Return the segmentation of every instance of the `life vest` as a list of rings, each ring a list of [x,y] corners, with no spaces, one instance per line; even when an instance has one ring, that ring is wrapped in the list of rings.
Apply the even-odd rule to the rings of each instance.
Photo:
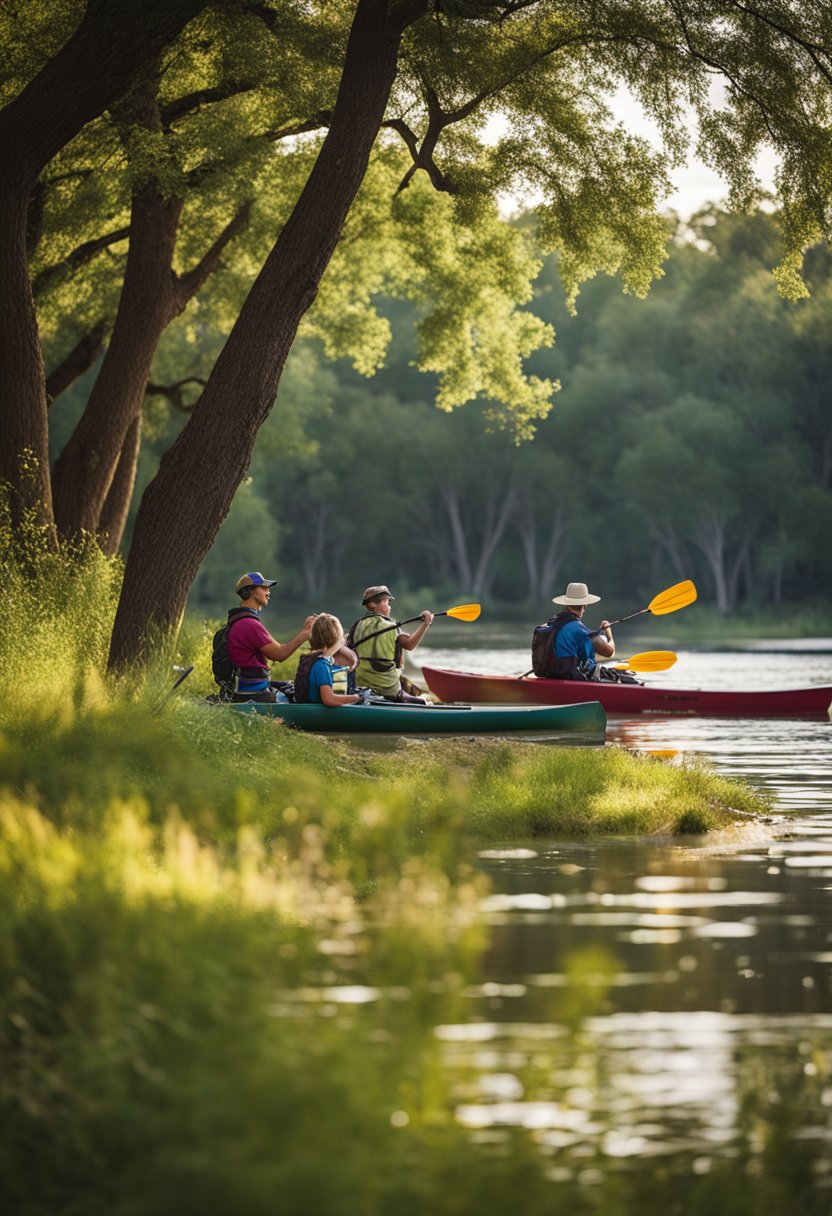
[[[556,636],[565,625],[576,619],[575,615],[567,610],[563,610],[556,616],[535,627],[532,637],[531,649],[532,669],[536,676],[547,678],[582,680],[591,679],[591,673],[585,672],[581,666],[581,660],[575,655],[562,657],[554,654]]]
[[[312,651],[301,654],[293,682],[294,702],[305,703],[309,702],[309,679],[312,667],[321,657],[321,651]]]
[[[261,681],[265,678],[267,685],[268,681],[267,669],[264,677],[264,667],[236,667],[230,659],[228,651],[228,635],[235,622],[245,617],[249,617],[260,620],[257,610],[246,608],[229,609],[227,623],[214,634],[212,644],[212,670],[215,681],[220,687],[222,697],[230,698],[237,689],[237,680]]]
[[[375,672],[386,673],[402,666],[402,650],[397,628],[390,628],[394,623],[376,613],[369,613],[359,619],[351,625],[346,640],[346,645],[354,650],[360,662],[367,662]],[[360,631],[356,638],[356,631],[363,621],[381,621],[381,629]]]

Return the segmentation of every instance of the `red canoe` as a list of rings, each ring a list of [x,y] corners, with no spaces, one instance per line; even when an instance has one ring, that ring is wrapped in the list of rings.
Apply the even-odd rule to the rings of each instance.
[[[598,681],[586,682],[530,677],[495,676],[423,667],[424,678],[431,692],[442,701],[537,704],[570,704],[586,701],[599,701],[608,714],[674,713],[704,716],[825,718],[832,713],[832,685],[822,685],[780,690],[708,691],[636,684],[617,684]]]

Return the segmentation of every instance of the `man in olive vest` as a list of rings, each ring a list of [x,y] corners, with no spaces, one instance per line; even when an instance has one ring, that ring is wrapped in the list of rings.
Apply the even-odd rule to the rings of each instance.
[[[402,672],[403,661],[402,651],[413,651],[422,639],[433,620],[433,614],[428,609],[421,613],[422,620],[412,634],[405,633],[391,619],[391,605],[394,598],[386,585],[375,585],[365,589],[362,600],[366,613],[351,628],[347,644],[353,648],[358,657],[358,666],[355,672],[356,685],[369,687],[373,692],[390,700],[423,703],[423,698],[410,694],[403,685],[409,684]]]

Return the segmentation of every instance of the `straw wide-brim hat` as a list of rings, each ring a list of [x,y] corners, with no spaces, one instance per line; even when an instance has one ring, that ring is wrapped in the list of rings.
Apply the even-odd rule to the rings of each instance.
[[[568,584],[565,595],[553,597],[552,603],[570,606],[588,605],[600,602],[601,597],[589,593],[586,583],[575,582]]]

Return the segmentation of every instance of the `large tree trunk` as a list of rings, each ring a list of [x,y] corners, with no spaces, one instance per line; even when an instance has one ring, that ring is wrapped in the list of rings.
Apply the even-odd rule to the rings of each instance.
[[[97,524],[100,548],[108,556],[114,556],[118,550],[125,529],[135,483],[141,442],[142,416],[140,411],[129,426],[113,478]]]
[[[141,446],[143,400],[147,389],[146,372],[141,372],[134,358],[131,363],[135,373],[134,379],[126,381],[126,394],[135,404],[135,411],[124,438],[111,484],[94,528],[98,535],[102,552],[111,556],[117,552],[121,543],[131,503]],[[185,274],[176,277],[171,270],[173,286],[170,302],[172,311],[167,323],[180,313],[210,275],[221,264],[221,256],[229,242],[247,226],[250,218],[251,200],[244,202],[197,264]],[[116,412],[122,420],[128,412],[123,408]],[[156,341],[161,337],[161,330]]]
[[[5,422],[0,434],[0,481],[12,486],[14,518],[19,520],[21,510],[32,509],[49,529],[53,523],[48,461],[47,393],[26,255],[28,198],[42,169],[89,121],[97,116],[125,89],[134,72],[161,49],[206,4],[206,0],[89,0],[83,19],[68,41],[21,93],[0,112],[0,282],[4,286],[0,303],[0,396]]]
[[[133,193],[127,262],[119,306],[109,346],[83,416],[55,465],[52,478],[55,517],[60,536],[70,538],[86,533],[100,533],[103,551],[114,552],[119,545],[129,505],[123,494],[134,485],[139,446],[134,440],[141,436],[140,419],[150,369],[161,335],[219,264],[224,247],[248,224],[250,204],[245,202],[197,264],[187,274],[175,275],[173,264],[183,199],[165,197],[153,181]],[[157,97],[158,81],[154,72],[120,105],[119,121],[125,126],[137,124],[154,133],[163,132]],[[113,494],[110,489],[118,470],[118,486]]]
[[[52,480],[56,524],[64,539],[98,531],[101,514],[130,428],[141,412],[151,363],[164,329],[179,310],[172,265],[182,199],[165,200],[151,184],[133,197],[129,249],[122,293],[110,343],[84,413],[55,464]]]
[[[26,193],[15,196],[7,178],[0,190],[0,387],[3,421],[0,431],[0,487],[10,486],[12,519],[16,525],[29,512],[54,535],[48,444],[47,402],[42,357],[26,256]]]
[[[301,319],[313,301],[367,167],[396,73],[398,48],[405,25],[424,13],[427,0],[402,0],[393,7],[385,0],[359,0],[347,47],[343,75],[329,130],[301,196],[250,292],[189,423],[163,458],[158,474],[145,493],[137,519],[111,645],[110,666],[121,666],[146,655],[154,629],[169,632],[178,628],[191,584],[247,471],[257,433],[272,407],[282,371]]]

